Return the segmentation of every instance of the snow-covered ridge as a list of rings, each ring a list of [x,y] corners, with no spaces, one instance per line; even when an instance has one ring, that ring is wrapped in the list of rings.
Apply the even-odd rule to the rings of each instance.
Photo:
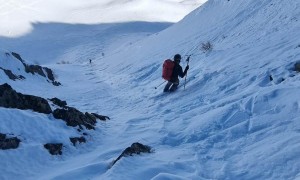
[[[109,0],[90,0],[86,1],[76,0],[67,0],[63,1],[55,0],[48,1],[36,0],[24,0],[22,1],[8,0],[2,2],[0,6],[0,24],[5,25],[0,27],[0,36],[5,36],[10,37],[22,35],[32,30],[32,26],[31,23],[36,22],[46,23],[49,22],[55,22],[77,24],[91,24],[116,23],[134,21],[165,22],[176,22],[191,11],[205,2],[206,0],[157,0],[150,1],[146,0],[115,1]]]
[[[29,64],[23,60],[21,56],[17,53],[14,52],[0,51],[0,72],[1,74],[0,83],[5,83],[11,81],[21,80],[25,80],[28,79],[29,83],[37,82],[45,80],[43,81],[50,83],[51,83],[56,86],[58,86],[62,84],[57,81],[56,80],[55,75],[53,71],[49,68],[34,64]]]

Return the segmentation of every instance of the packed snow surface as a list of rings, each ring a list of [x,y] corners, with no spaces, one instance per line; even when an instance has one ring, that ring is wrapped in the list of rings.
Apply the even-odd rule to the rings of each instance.
[[[60,36],[58,40],[68,42],[59,44],[60,51],[53,44],[49,45],[53,51],[43,51],[45,57],[38,59],[31,59],[35,53],[29,46],[26,59],[45,64],[53,69],[63,86],[55,87],[41,79],[32,78],[21,81],[10,81],[1,73],[0,83],[8,82],[18,91],[48,98],[55,97],[65,100],[71,105],[83,111],[94,112],[109,116],[111,120],[98,123],[96,131],[85,131],[89,134],[87,143],[73,147],[67,138],[80,133],[52,117],[29,111],[0,108],[1,119],[0,132],[17,135],[23,140],[19,149],[0,152],[0,179],[151,179],[156,180],[173,179],[300,179],[300,75],[293,70],[294,63],[300,60],[300,1],[290,0],[283,1],[279,0],[260,1],[254,0],[209,0],[175,25],[155,23],[153,30],[135,30],[139,38],[130,24],[118,26],[112,31],[110,25],[102,29],[97,26],[60,23],[43,23],[28,35],[13,38],[5,37],[0,38],[1,45],[22,47],[16,42],[29,42],[27,38],[41,37],[42,32],[47,32],[43,41],[50,42],[56,33],[48,30],[61,26],[60,32],[64,32],[65,36]],[[186,55],[191,55],[189,70],[184,88],[185,79],[181,79],[180,88],[174,93],[162,94],[163,85],[156,87],[162,83],[161,74],[163,60],[173,57],[177,52],[183,56],[181,64],[184,69]],[[110,168],[111,162],[119,156],[123,150],[135,142],[139,142],[153,147],[155,153],[135,155],[123,158]],[[51,156],[41,145],[48,141],[64,143],[63,156]],[[94,47],[102,36],[94,38],[69,38],[86,35],[90,32],[96,32],[105,36],[105,44],[95,51]],[[212,43],[212,50],[202,51],[202,43]],[[1,66],[4,60],[13,63],[4,54],[9,50],[2,50]],[[122,1],[126,11],[127,4],[136,1]],[[107,3],[114,8],[115,0]],[[152,2],[169,3],[174,1],[154,1]],[[119,32],[119,36],[115,37],[113,32]],[[19,70],[12,67],[13,72]],[[92,64],[87,60],[92,58]],[[141,28],[150,24],[146,23]],[[182,1],[188,3],[193,1]]]

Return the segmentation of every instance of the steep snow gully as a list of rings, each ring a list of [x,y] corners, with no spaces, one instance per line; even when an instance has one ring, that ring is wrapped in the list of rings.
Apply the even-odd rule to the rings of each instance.
[[[3,178],[23,177],[30,172],[30,179],[178,179],[300,179],[300,74],[294,70],[294,64],[300,60],[300,2],[293,0],[271,0],[267,1],[247,0],[243,1],[233,0],[209,0],[202,6],[192,12],[181,21],[160,32],[129,44],[120,43],[113,46],[123,45],[121,49],[108,51],[103,54],[94,54],[92,63],[76,58],[79,52],[88,54],[89,50],[84,50],[79,46],[73,47],[71,51],[66,51],[57,62],[66,57],[76,57],[67,64],[52,64],[51,68],[55,69],[59,80],[64,86],[47,88],[47,94],[55,95],[86,111],[97,111],[110,116],[111,120],[105,123],[98,123],[96,131],[90,132],[89,142],[76,148],[67,146],[64,156],[52,158],[38,150],[26,147],[18,151],[25,151],[29,160],[31,153],[36,152],[41,160],[30,160],[29,165],[39,165],[31,169],[25,168],[26,162],[20,163],[11,155],[12,160],[4,158],[11,171],[7,171]],[[177,53],[184,55],[192,54],[186,90],[181,87],[176,93],[162,94],[162,86],[155,91],[154,87],[162,83],[161,74],[163,60],[171,57]],[[154,148],[156,152],[123,158],[110,168],[110,164],[124,149],[134,142],[140,142]],[[212,49],[203,52],[202,45],[208,42],[212,43]],[[46,96],[40,89],[31,88],[31,92]],[[19,173],[13,172],[14,162],[18,168],[23,168]],[[18,83],[13,82],[17,89],[25,91]],[[71,133],[60,125],[64,131],[63,135]],[[23,159],[20,152],[16,151],[17,157]],[[8,116],[4,109],[0,109],[2,114]],[[184,68],[186,64],[183,60],[181,64]],[[0,152],[2,157],[8,152]]]

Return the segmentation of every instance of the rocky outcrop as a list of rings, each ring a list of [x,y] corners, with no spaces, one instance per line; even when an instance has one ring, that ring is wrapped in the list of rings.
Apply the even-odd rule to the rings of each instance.
[[[15,108],[23,110],[32,110],[36,112],[48,114],[50,114],[52,111],[48,102],[48,101],[40,97],[35,96],[31,95],[24,95],[13,90],[11,86],[6,83],[2,85],[0,85],[0,107],[11,108]]]
[[[16,137],[8,138],[7,138],[5,134],[1,134],[0,132],[0,148],[1,150],[14,149],[18,148],[21,141],[21,140]]]
[[[60,107],[65,108],[67,106],[67,102],[65,101],[63,101],[55,97],[56,98],[48,99],[52,102],[54,102],[52,103]]]
[[[151,151],[152,151],[150,146],[144,145],[140,143],[136,142],[137,143],[134,143],[129,147],[126,148],[117,159],[113,161],[112,165],[113,165],[123,157],[130,156],[132,156],[134,154],[147,153],[151,153]]]
[[[70,140],[74,146],[78,143],[86,143],[86,139],[83,137],[74,137],[70,138]]]
[[[13,74],[11,70],[3,69],[5,68],[0,67],[0,69],[4,71],[4,72],[11,80],[15,81],[16,79],[21,80],[25,79],[25,77],[21,75],[17,76],[18,75]]]
[[[46,67],[42,67],[38,65],[30,65],[23,63],[25,67],[25,72],[28,73],[36,74],[36,73],[40,75],[41,76],[48,78],[52,83],[53,85],[58,86],[62,84],[56,81],[55,80],[52,70]],[[45,73],[46,71],[46,75]]]
[[[110,117],[100,115],[95,113],[87,113],[89,112],[84,113],[72,107],[68,107],[66,102],[56,98],[48,99],[61,108],[56,108],[53,112],[47,100],[43,98],[31,95],[25,95],[21,93],[16,92],[11,86],[6,83],[0,86],[0,107],[11,108],[15,108],[23,110],[32,110],[36,112],[47,114],[53,113],[53,115],[56,119],[60,119],[64,120],[67,124],[69,126],[75,127],[79,126],[80,129],[83,129],[82,126],[86,127],[86,129],[95,129],[95,125],[98,119],[104,121]]]
[[[60,119],[64,120],[67,124],[69,126],[76,127],[78,126],[81,130],[83,125],[85,127],[88,129],[95,129],[94,127],[97,121],[97,119],[104,121],[108,119],[109,119],[109,117],[101,115],[94,113],[90,113],[86,112],[84,113],[72,107],[68,107],[66,101],[63,101],[57,98],[48,99],[51,101],[56,105],[60,107],[62,107],[53,111],[53,115],[56,119]]]
[[[21,93],[16,92],[11,86],[6,83],[0,86],[0,107],[11,108],[15,108],[23,110],[32,110],[36,112],[47,114],[53,113],[53,116],[57,119],[61,119],[65,121],[68,126],[77,127],[82,130],[84,126],[87,129],[95,129],[95,125],[98,119],[104,120],[109,119],[109,117],[100,115],[95,113],[90,114],[89,112],[83,113],[76,109],[72,107],[68,107],[66,101],[63,101],[57,98],[50,99],[53,103],[60,107],[52,112],[51,108],[47,100],[43,98],[35,96],[29,95],[25,95]],[[11,138],[6,138],[6,134],[0,134],[0,149],[9,149],[18,148],[20,141],[17,137]],[[44,145],[45,148],[48,149],[49,153],[53,155],[62,155],[62,150],[63,144],[61,143],[53,144],[49,143]],[[85,143],[86,139],[83,137],[71,137],[70,140],[74,146],[78,143]]]
[[[37,74],[44,77],[48,79],[47,81],[52,83],[53,85],[57,86],[61,85],[61,83],[55,80],[54,74],[52,70],[50,68],[39,66],[41,65],[34,65],[26,64],[25,62],[20,55],[20,54],[13,52],[10,53],[23,64],[25,68],[25,71],[26,73]]]
[[[48,143],[44,145],[44,149],[45,147],[49,152],[51,155],[62,155],[62,150],[63,144],[61,143]]]
[[[94,127],[96,123],[96,121],[94,118],[90,118],[90,116],[87,116],[75,108],[69,107],[62,109],[57,109],[53,111],[53,115],[56,119],[60,119],[64,120],[67,124],[69,126],[75,127],[79,126],[79,127],[81,130],[83,125],[84,126],[88,129],[95,129]]]
[[[10,53],[17,59],[23,63],[24,63],[24,61],[18,53],[12,52]]]
[[[299,61],[295,63],[294,68],[295,71],[300,72],[300,61]]]
[[[103,120],[101,121],[106,121],[108,118],[108,120],[111,119],[107,116],[100,115],[95,113],[91,113],[91,115],[92,115],[98,119]]]

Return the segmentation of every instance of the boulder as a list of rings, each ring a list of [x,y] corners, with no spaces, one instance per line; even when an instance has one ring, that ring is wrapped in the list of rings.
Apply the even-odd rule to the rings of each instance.
[[[47,100],[43,98],[31,95],[25,95],[21,93],[17,93],[11,86],[6,83],[2,85],[0,85],[0,107],[11,108],[15,108],[23,110],[32,110],[36,112],[48,114],[50,114],[52,111],[49,104]]]
[[[134,154],[147,153],[151,153],[151,147],[146,145],[144,145],[140,143],[136,142],[137,143],[134,143],[129,147],[126,148],[117,159],[113,161],[112,165],[114,165],[117,161],[121,159],[122,157],[131,156]]]
[[[18,75],[13,74],[11,70],[3,69],[5,68],[0,67],[0,69],[4,71],[4,72],[11,80],[15,81],[17,79],[21,80],[25,79],[25,77],[21,75],[17,76]]]
[[[7,138],[5,134],[1,134],[0,132],[0,149],[5,150],[10,149],[14,149],[18,148],[21,141],[21,140],[16,137],[8,138]]]
[[[49,152],[51,155],[62,155],[62,150],[63,144],[61,143],[48,143],[44,145],[44,149],[45,147]]]
[[[69,126],[75,127],[78,126],[81,130],[83,125],[84,126],[88,129],[95,129],[94,126],[96,122],[94,119],[87,116],[78,110],[74,108],[70,107],[68,107],[64,109],[57,109],[53,111],[53,115],[56,119],[60,119],[64,120],[67,124]]]
[[[70,138],[70,140],[74,146],[78,143],[86,143],[86,139],[83,137],[74,137]]]
[[[55,97],[56,98],[48,99],[56,105],[60,107],[62,107],[62,108],[67,106],[67,102],[65,101],[63,101]]]

